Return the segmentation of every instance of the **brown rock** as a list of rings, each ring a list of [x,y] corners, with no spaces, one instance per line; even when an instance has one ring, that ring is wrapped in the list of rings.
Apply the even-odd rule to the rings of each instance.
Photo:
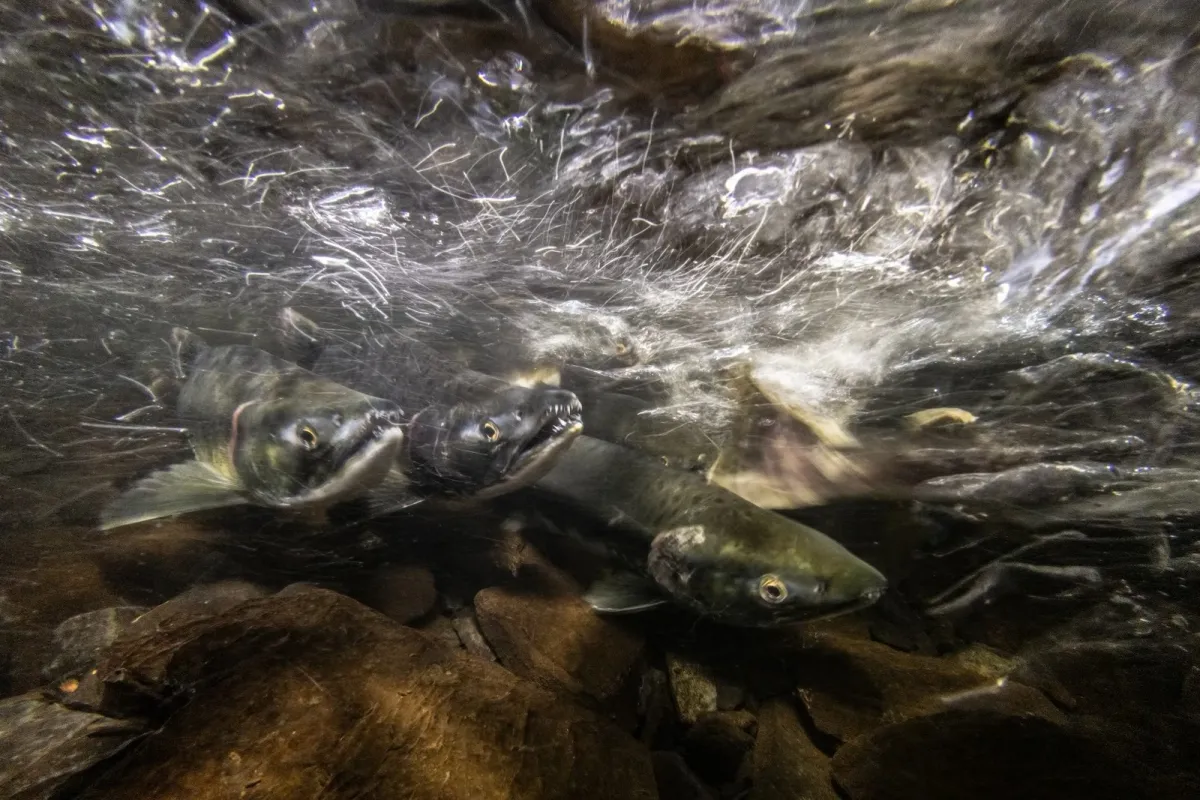
[[[1097,732],[1112,749],[1131,761],[1146,765],[1158,777],[1181,771],[1195,773],[1195,757],[1200,754],[1186,710],[1186,683],[1195,657],[1183,643],[1134,638],[1126,640],[1098,641],[1062,641],[1029,650],[1014,677],[1044,690],[1057,703],[1069,710],[1072,721]]]
[[[244,581],[229,580],[195,586],[139,616],[128,629],[125,635],[142,635],[184,618],[198,618],[219,615],[246,601],[267,596],[267,591],[251,583]]]
[[[747,712],[725,712],[717,711],[703,716],[684,734],[683,745],[685,759],[693,771],[708,783],[719,786],[735,780],[746,756],[754,746],[756,725],[754,716]]]
[[[709,676],[701,665],[685,657],[667,653],[668,675],[672,692],[680,720],[687,724],[694,724],[702,715],[717,711],[718,690],[715,681]]]
[[[841,747],[832,762],[835,780],[853,800],[939,800],[1020,798],[1030,800],[1084,797],[1094,800],[1128,800],[1149,796],[1138,773],[1110,755],[1098,740],[1037,717],[1013,717],[991,711],[962,711],[954,710],[889,725]]]
[[[0,796],[28,800],[52,797],[72,777],[125,748],[141,730],[135,723],[111,719],[98,714],[67,708],[35,692],[0,700]]]
[[[833,635],[808,636],[807,644],[794,655],[799,694],[819,730],[845,741],[869,732],[879,725],[944,710],[946,697],[955,698],[966,692],[993,691],[998,687],[997,679],[975,667],[948,659],[905,653],[869,640]]]
[[[518,674],[555,688],[588,695],[602,701],[611,700],[623,688],[642,652],[643,640],[616,621],[597,614],[576,595],[520,594],[504,588],[491,588],[480,591],[475,598],[475,607],[480,627],[502,664]]]
[[[642,742],[652,747],[664,723],[673,717],[673,712],[669,682],[664,672],[654,668],[646,668],[643,673],[638,688],[637,711],[642,721],[639,737]]]
[[[688,767],[683,758],[677,753],[662,751],[656,751],[652,755],[659,796],[663,800],[715,800],[715,795]]]
[[[992,649],[982,644],[973,644],[954,653],[947,658],[952,662],[961,665],[983,676],[998,679],[1011,674],[1019,667],[1021,662],[1017,659],[1004,656]]]
[[[420,626],[420,630],[436,638],[454,649],[462,649],[463,645],[455,628],[453,618],[439,614],[426,621]]]
[[[59,649],[53,640],[52,632],[59,623],[81,613],[128,605],[129,601],[110,589],[96,561],[68,552],[47,554],[44,559],[22,558],[25,554],[17,553],[4,571],[6,575],[20,575],[20,580],[6,580],[0,611],[3,615],[0,627],[0,667],[6,667],[8,685],[0,687],[13,694],[34,689],[44,682],[43,670],[56,656]]]
[[[480,630],[476,616],[473,609],[468,606],[455,611],[452,620],[455,633],[461,645],[470,653],[478,657],[491,662],[497,662],[497,657]]]
[[[954,695],[945,695],[941,697],[942,708],[964,710],[989,710],[1012,716],[1036,716],[1058,724],[1066,724],[1067,716],[1039,690],[1011,680],[1002,680],[993,685],[977,690],[971,690]]]
[[[591,2],[587,0],[537,0],[536,7],[548,22],[582,45],[586,39],[587,52],[597,54],[601,67],[622,70],[636,63],[638,80],[671,98],[691,100],[703,98],[724,83],[744,58],[727,51],[732,49],[696,30],[694,25],[630,17],[628,5]]]
[[[737,709],[741,707],[745,701],[745,690],[740,686],[718,680],[717,685],[717,694],[716,701],[718,710],[725,711],[729,711]]]
[[[43,675],[52,682],[59,682],[69,677],[77,678],[92,667],[100,652],[131,626],[134,621],[149,609],[138,606],[120,606],[76,615],[60,623],[54,630],[53,639],[57,651],[53,659],[43,670]]]
[[[411,565],[388,565],[376,571],[365,590],[364,601],[397,622],[407,624],[428,614],[436,604],[437,594],[433,574],[426,567]]]
[[[110,800],[156,798],[324,798],[401,797],[411,800],[551,798],[656,798],[650,755],[630,737],[593,715],[498,667],[447,647],[429,635],[399,625],[348,598],[329,591],[307,587],[241,605],[219,617],[187,622],[114,645],[99,672],[110,685],[159,694],[167,687],[188,687],[192,701],[167,716],[158,734],[135,747],[117,767],[101,775],[84,796]]]
[[[799,800],[836,800],[837,796],[831,781],[830,759],[812,741],[801,724],[796,710],[787,698],[775,698],[763,704],[758,715],[758,732],[753,754],[754,782],[750,798],[754,800],[777,800],[784,798]]]

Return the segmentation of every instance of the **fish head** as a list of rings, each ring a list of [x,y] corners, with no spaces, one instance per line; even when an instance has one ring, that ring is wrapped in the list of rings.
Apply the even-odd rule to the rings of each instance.
[[[396,462],[404,436],[402,410],[392,402],[353,393],[345,397],[319,397],[255,402],[241,405],[233,416],[233,433],[229,448],[234,469],[249,492],[271,507],[294,507],[335,502],[355,496],[381,480]]]
[[[852,612],[875,603],[887,589],[887,580],[880,572],[825,535],[774,513],[757,508],[752,523],[761,526],[756,535],[730,537],[723,530],[698,522],[662,531],[653,539],[648,567],[656,582],[684,604],[719,621],[742,626],[761,627],[820,619]]]
[[[568,319],[552,318],[552,331],[544,335],[533,334],[530,345],[535,359],[560,366],[567,364],[598,370],[620,369],[641,363],[645,354],[633,329],[623,320],[603,314],[599,315],[576,308]]]
[[[578,399],[569,391],[540,386],[536,387],[512,387],[482,402],[460,404],[446,409],[430,408],[415,415],[409,426],[409,449],[414,460],[424,466],[442,485],[481,499],[506,493],[531,484],[547,473],[582,431],[582,408]]]
[[[603,335],[597,337],[590,347],[575,360],[585,366],[600,370],[611,370],[635,366],[641,362],[643,356],[638,341],[627,331],[605,331]]]

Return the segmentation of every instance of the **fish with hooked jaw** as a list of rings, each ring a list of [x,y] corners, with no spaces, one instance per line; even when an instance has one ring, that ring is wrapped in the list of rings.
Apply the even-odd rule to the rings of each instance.
[[[108,529],[190,512],[247,504],[279,509],[320,509],[360,495],[383,480],[396,461],[404,438],[402,409],[396,403],[347,388],[255,347],[240,345],[208,347],[196,337],[178,329],[174,337],[195,352],[179,392],[177,411],[187,430],[195,458],[148,475],[101,510],[100,528]]]
[[[273,330],[288,357],[295,357],[318,374],[391,400],[414,412],[406,419],[406,441],[396,469],[368,495],[374,514],[383,514],[429,500],[481,500],[505,494],[529,485],[545,474],[582,431],[582,407],[574,393],[551,386],[518,386],[449,361],[422,343],[397,335],[359,336],[350,342],[332,339],[320,326],[289,307],[281,312]]]
[[[569,523],[552,525],[611,557],[624,568],[592,585],[584,597],[598,613],[632,613],[673,601],[700,614],[729,624],[756,627],[819,619],[851,612],[873,604],[888,587],[884,575],[828,536],[777,513],[760,508],[692,472],[664,467],[658,460],[624,447],[583,435],[533,488],[542,509],[558,508]],[[582,532],[574,523],[583,518],[598,526],[599,532]]]

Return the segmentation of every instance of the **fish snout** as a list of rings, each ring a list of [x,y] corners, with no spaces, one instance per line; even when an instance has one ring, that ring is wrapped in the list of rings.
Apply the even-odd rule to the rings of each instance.
[[[864,606],[873,604],[885,594],[889,586],[889,581],[881,572],[865,562],[861,562],[856,568],[843,577],[839,582],[844,601],[849,602],[860,603]]]

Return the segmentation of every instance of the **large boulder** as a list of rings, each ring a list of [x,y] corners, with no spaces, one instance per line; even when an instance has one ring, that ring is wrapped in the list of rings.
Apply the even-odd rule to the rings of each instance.
[[[213,798],[376,797],[449,800],[457,798],[656,798],[655,779],[649,752],[611,724],[503,668],[447,646],[435,636],[404,627],[338,593],[297,585],[270,597],[248,601],[216,617],[175,618],[154,631],[117,641],[97,667],[111,697],[142,697],[162,711],[161,729],[93,783],[86,797],[121,798]]]

